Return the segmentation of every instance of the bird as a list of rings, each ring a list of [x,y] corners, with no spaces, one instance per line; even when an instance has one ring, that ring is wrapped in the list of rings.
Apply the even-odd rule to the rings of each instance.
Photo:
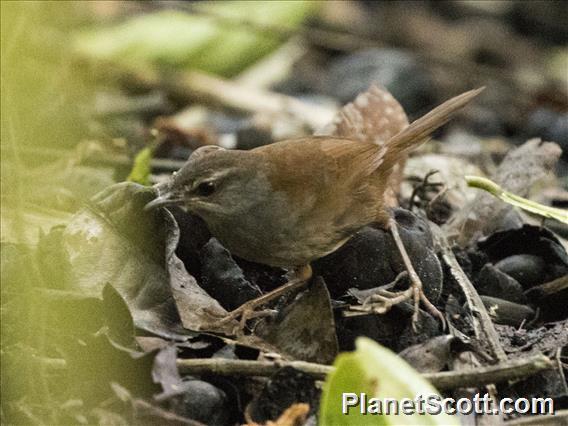
[[[410,282],[408,290],[382,298],[387,308],[407,300],[414,299],[413,326],[418,318],[418,305],[421,300],[427,310],[444,321],[444,317],[424,295],[421,282],[404,247],[389,208],[392,203],[392,187],[403,161],[409,153],[427,141],[431,134],[480,93],[484,88],[468,91],[445,102],[409,125],[403,110],[395,99],[386,89],[374,86],[347,105],[322,134],[277,142],[248,150],[225,149],[214,145],[205,146],[195,150],[184,165],[165,182],[155,186],[156,198],[145,206],[146,211],[175,204],[203,219],[210,231],[232,254],[249,261],[293,270],[292,278],[284,285],[244,304],[229,313],[219,323],[225,323],[240,317],[242,326],[249,312],[289,291],[299,288],[308,282],[312,275],[311,262],[335,251],[349,240],[357,231],[370,224],[389,230],[402,257]]]

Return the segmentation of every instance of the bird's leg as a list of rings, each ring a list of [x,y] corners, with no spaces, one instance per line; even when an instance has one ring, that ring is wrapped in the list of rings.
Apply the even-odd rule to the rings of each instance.
[[[396,303],[398,303],[413,298],[414,302],[414,311],[412,321],[413,328],[416,330],[416,325],[418,321],[419,307],[419,302],[422,301],[427,311],[441,320],[441,321],[445,329],[445,321],[444,317],[438,309],[428,300],[423,291],[423,286],[421,281],[414,268],[398,232],[398,226],[394,218],[389,218],[388,227],[392,235],[398,250],[402,258],[410,280],[411,284],[409,289],[396,297]],[[405,296],[404,298],[400,296]]]
[[[312,275],[312,270],[310,265],[305,265],[295,269],[293,277],[285,284],[257,298],[248,301],[229,313],[216,324],[219,325],[223,325],[241,316],[240,326],[241,330],[244,328],[246,322],[250,317],[254,309],[267,303],[289,292],[300,288],[308,282]]]

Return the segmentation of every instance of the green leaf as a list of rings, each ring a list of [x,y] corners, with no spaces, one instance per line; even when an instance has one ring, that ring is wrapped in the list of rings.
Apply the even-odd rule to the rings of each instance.
[[[497,184],[489,179],[477,176],[465,176],[465,179],[469,187],[472,187],[482,189],[503,201],[509,204],[535,214],[548,218],[555,219],[568,225],[568,211],[543,205],[539,203],[524,198],[507,191],[502,188]]]
[[[139,16],[109,28],[86,31],[76,35],[75,48],[81,54],[94,59],[117,62],[132,65],[159,65],[176,68],[197,69],[226,76],[235,75],[274,49],[285,40],[283,36],[268,28],[273,26],[284,27],[288,31],[295,28],[312,12],[318,7],[318,2],[304,1],[266,1],[262,2],[233,1],[229,2],[211,2],[195,6],[196,15],[172,10]]]
[[[389,350],[367,338],[361,337],[356,340],[356,352],[339,354],[335,362],[335,371],[328,376],[324,387],[320,409],[320,425],[327,425],[459,425],[457,418],[444,414],[433,415],[416,413],[412,415],[398,414],[372,414],[372,402],[372,398],[378,398],[381,402],[386,398],[393,399],[400,402],[405,398],[415,400],[420,394],[425,398],[431,395],[441,395],[425,379],[401,358]],[[361,414],[361,405],[347,407],[347,414],[343,414],[344,396],[347,402],[350,397],[343,394],[350,394],[358,396],[361,402],[360,394],[366,394],[368,414]]]
[[[150,179],[151,168],[152,150],[150,147],[146,147],[137,154],[135,158],[133,167],[128,177],[127,176],[127,181],[142,184],[140,185],[148,186],[151,184]]]

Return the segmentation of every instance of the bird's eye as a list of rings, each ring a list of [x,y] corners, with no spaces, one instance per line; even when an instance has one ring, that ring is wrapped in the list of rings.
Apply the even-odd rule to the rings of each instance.
[[[210,181],[205,181],[207,182],[202,182],[198,185],[196,189],[196,193],[200,196],[204,196],[205,197],[209,196],[213,194],[216,188],[214,182]]]

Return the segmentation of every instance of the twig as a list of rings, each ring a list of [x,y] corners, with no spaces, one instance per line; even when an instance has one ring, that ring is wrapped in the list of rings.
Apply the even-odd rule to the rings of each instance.
[[[443,183],[428,183],[429,178],[435,174],[439,173],[439,170],[431,170],[424,176],[422,180],[413,190],[409,200],[408,207],[409,210],[412,211],[414,205],[414,201],[420,190],[425,189],[429,186],[436,186],[443,185]]]
[[[535,374],[541,371],[554,368],[554,363],[546,356],[541,354],[529,358],[506,361],[494,366],[478,367],[474,369],[463,370],[458,372],[453,371],[424,374],[423,376],[431,382],[437,389],[451,389],[465,387],[472,387],[518,379],[527,377]]]
[[[335,367],[302,361],[265,361],[243,360],[237,360],[218,358],[208,358],[206,359],[177,359],[177,365],[180,373],[189,375],[210,374],[214,374],[226,376],[255,376],[264,377],[271,376],[283,367],[290,367],[307,374],[317,379],[325,379],[326,375],[333,371]]]
[[[313,129],[318,129],[331,122],[335,114],[335,109],[308,104],[293,97],[232,82],[206,73],[192,71],[182,73],[162,79],[161,83],[166,90],[189,99],[219,103],[232,108],[249,112],[267,112],[277,114],[289,114],[303,121]]]
[[[462,269],[441,232],[435,232],[435,234],[442,252],[442,258],[450,270],[451,274],[463,291],[469,309],[472,314],[474,330],[477,339],[481,339],[481,332],[485,336],[493,355],[500,362],[506,361],[507,357],[499,341],[499,336],[483,303],[476,290]]]
[[[176,363],[180,373],[187,375],[195,375],[212,374],[226,376],[268,377],[285,367],[290,367],[302,372],[318,380],[324,380],[327,375],[335,370],[333,366],[301,361],[268,361],[238,360],[218,358],[206,358],[204,359],[177,359]],[[447,389],[480,386],[490,383],[494,383],[523,378],[533,375],[541,371],[555,368],[554,363],[546,356],[540,354],[528,358],[513,360],[492,366],[472,368],[458,372],[454,371],[422,374],[425,379],[430,381],[437,389]],[[38,361],[47,367],[56,370],[66,370],[67,364],[64,359],[38,358]]]
[[[537,355],[530,358],[507,361],[498,365],[471,369],[458,372],[452,371],[448,372],[428,373],[423,374],[424,378],[428,380],[438,389],[451,389],[455,388],[479,386],[490,383],[495,383],[527,377],[535,374],[540,371],[554,368],[554,364],[545,355]],[[301,361],[280,361],[276,362],[266,361],[256,361],[207,358],[209,359],[177,359],[177,365],[180,373],[192,375],[207,374],[253,376],[270,376],[283,367],[291,367],[303,372],[317,379],[324,379],[327,374],[333,371],[335,367]]]
[[[563,364],[561,360],[561,356],[562,348],[559,347],[556,352],[555,359],[557,363],[559,374],[562,380],[562,381],[564,388],[564,393],[568,395],[568,383],[566,379],[566,377],[564,373],[564,368]]]
[[[261,89],[267,89],[283,80],[290,74],[294,65],[302,56],[306,55],[307,48],[298,37],[294,37],[266,57],[260,60],[246,69],[235,78],[236,82],[249,87],[253,87]]]
[[[310,104],[293,97],[263,89],[256,88],[199,71],[192,71],[161,74],[155,70],[130,67],[108,63],[100,63],[106,70],[105,79],[115,78],[124,85],[148,90],[159,87],[178,100],[188,102],[216,103],[237,110],[254,113],[272,113],[276,115],[290,115],[305,123],[314,130],[318,130],[331,122],[335,115],[336,108]]]

